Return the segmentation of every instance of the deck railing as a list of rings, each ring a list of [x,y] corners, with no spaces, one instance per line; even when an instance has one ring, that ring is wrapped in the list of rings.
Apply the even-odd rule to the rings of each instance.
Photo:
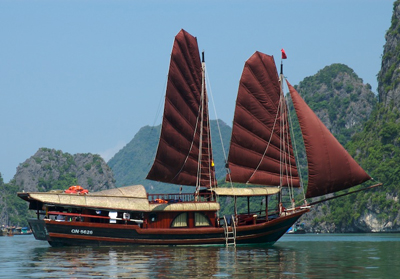
[[[48,211],[47,214],[47,218],[50,218],[50,216],[54,216],[53,220],[60,221],[82,221],[85,219],[83,218],[101,219],[121,221],[129,221],[134,222],[138,224],[142,224],[144,220],[136,219],[131,219],[129,215],[129,218],[124,218],[105,216],[89,214],[75,213],[62,212],[54,211]]]
[[[175,193],[171,194],[148,194],[148,199],[150,203],[168,203],[189,202],[207,202],[214,201],[214,197],[209,193],[202,193],[198,195],[197,196],[192,193]]]

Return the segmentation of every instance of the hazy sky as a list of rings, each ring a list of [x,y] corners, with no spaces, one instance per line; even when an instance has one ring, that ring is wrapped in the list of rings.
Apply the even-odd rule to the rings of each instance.
[[[182,28],[197,37],[200,49],[205,51],[209,84],[218,118],[231,125],[238,84],[244,63],[256,50],[275,56],[276,64],[280,64],[280,49],[285,48],[288,58],[285,62],[285,75],[292,84],[297,84],[306,77],[316,74],[320,69],[333,63],[345,63],[376,92],[377,85],[376,76],[380,69],[385,34],[391,23],[393,0],[298,0],[226,1],[220,0],[182,1],[88,0],[70,1],[0,0],[0,171],[6,183],[13,178],[18,166],[42,147],[52,148],[70,153],[98,153],[107,160],[132,139],[142,126],[160,124],[170,54],[174,37]],[[216,118],[212,111],[211,118]]]

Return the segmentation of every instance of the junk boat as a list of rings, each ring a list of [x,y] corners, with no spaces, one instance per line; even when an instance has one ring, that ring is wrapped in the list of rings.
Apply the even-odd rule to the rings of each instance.
[[[218,187],[212,152],[205,73],[204,52],[201,60],[196,38],[182,29],[175,37],[171,56],[161,134],[156,156],[146,179],[194,187],[193,193],[148,194],[143,186],[137,185],[95,192],[80,191],[58,192],[30,192],[18,193],[19,197],[29,202],[29,209],[37,211],[37,218],[28,221],[36,239],[48,241],[51,246],[98,245],[212,245],[273,244],[311,207],[307,199],[349,188],[371,179],[338,142],[287,81],[287,85],[298,117],[306,148],[309,176],[306,196],[298,202],[294,202],[294,194],[302,185],[294,154],[289,124],[288,109],[283,90],[284,80],[282,68],[279,76],[273,57],[257,51],[246,61],[240,81],[236,104],[229,155],[227,161],[227,173],[226,180],[230,183],[229,187]],[[236,203],[238,198],[250,198],[260,197],[264,200],[263,209],[257,212],[238,213]],[[220,216],[219,197],[229,197],[234,203],[234,212],[227,216]],[[269,208],[269,202],[274,199],[275,208]],[[291,197],[285,201],[282,197],[283,192]],[[233,187],[241,183],[247,187]],[[282,51],[282,59],[287,57]]]

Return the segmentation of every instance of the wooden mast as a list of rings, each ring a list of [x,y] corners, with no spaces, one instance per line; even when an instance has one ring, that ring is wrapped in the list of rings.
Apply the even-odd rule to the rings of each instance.
[[[280,183],[279,188],[282,189],[283,171],[283,162],[282,164],[283,159],[282,150],[285,148],[284,143],[284,137],[283,128],[285,125],[284,121],[284,117],[279,117],[281,118],[280,129],[280,136],[279,134],[280,140],[280,151],[281,149],[280,156]],[[281,115],[283,115],[284,102],[283,83],[283,78],[284,80],[283,73],[283,63],[281,59],[281,64],[279,80],[280,86],[280,104],[278,108],[280,111]],[[283,210],[282,201],[282,195],[280,190],[278,193],[278,206],[279,214],[281,214]]]

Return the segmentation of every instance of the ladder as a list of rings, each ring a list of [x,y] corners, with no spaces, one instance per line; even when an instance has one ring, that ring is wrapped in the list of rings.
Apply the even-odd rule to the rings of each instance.
[[[231,226],[228,226],[226,217],[224,214],[224,230],[225,234],[226,246],[232,245],[236,247],[236,224],[235,219],[233,215],[231,217],[231,222],[232,222]]]

